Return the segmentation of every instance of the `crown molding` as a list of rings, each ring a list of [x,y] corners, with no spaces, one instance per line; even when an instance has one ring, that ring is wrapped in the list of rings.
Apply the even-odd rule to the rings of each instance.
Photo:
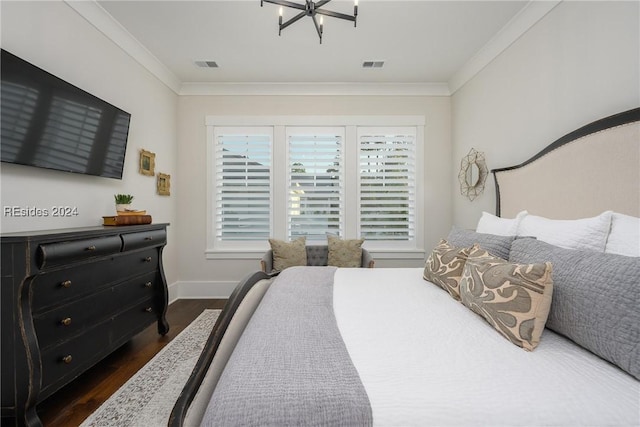
[[[94,0],[83,1],[63,0],[70,7],[178,95],[219,95],[236,96],[265,95],[306,96],[310,95],[331,96],[450,96],[462,87],[562,1],[562,0],[531,1],[515,16],[486,44],[445,83],[417,83],[313,82],[211,83],[184,83],[161,62],[103,8]]]
[[[178,95],[180,90],[181,82],[176,75],[172,72],[149,51],[130,33],[103,8],[94,0],[88,1],[78,1],[64,0],[66,5],[70,7],[124,51]]]
[[[377,96],[449,96],[450,92],[447,83],[369,83],[355,82],[351,83],[341,82],[306,82],[294,83],[264,82],[262,83],[183,83],[178,94],[183,95],[252,96],[256,95],[275,96],[279,95],[284,96]]]
[[[517,14],[488,42],[468,61],[452,76],[448,83],[449,88],[452,95],[474,77],[483,69],[530,29],[560,3],[563,0],[554,0],[540,1],[532,0]]]

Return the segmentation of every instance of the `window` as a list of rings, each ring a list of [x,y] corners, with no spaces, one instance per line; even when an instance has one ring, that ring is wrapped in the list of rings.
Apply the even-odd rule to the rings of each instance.
[[[359,188],[360,236],[366,240],[387,241],[415,241],[416,186],[416,161],[415,128],[399,129],[369,128],[358,128],[360,181]]]
[[[422,175],[423,158],[422,147],[424,117],[406,116],[380,117],[207,117],[209,158],[207,258],[254,258],[267,250],[269,237],[287,240],[305,236],[310,244],[325,244],[327,231],[345,238],[365,238],[365,247],[381,255],[406,258],[423,256]]]
[[[343,151],[344,129],[313,128],[287,128],[288,153],[287,178],[288,185],[287,202],[287,235],[290,240],[304,235],[311,240],[324,240],[327,232],[344,234],[344,200]]]
[[[215,194],[214,201],[215,223],[214,232],[216,243],[225,242],[233,247],[233,242],[267,240],[271,234],[271,158],[272,130],[268,128],[247,129],[235,128],[217,128],[214,133],[213,146]]]

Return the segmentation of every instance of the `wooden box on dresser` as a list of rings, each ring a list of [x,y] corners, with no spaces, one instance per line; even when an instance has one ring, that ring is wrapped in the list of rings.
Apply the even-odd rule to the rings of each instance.
[[[95,227],[3,234],[1,238],[1,375],[2,425],[42,425],[36,413],[36,405],[125,343],[152,323],[157,322],[159,334],[165,335],[169,329],[165,316],[168,302],[167,286],[162,265],[162,251],[166,243],[166,223],[128,226]]]

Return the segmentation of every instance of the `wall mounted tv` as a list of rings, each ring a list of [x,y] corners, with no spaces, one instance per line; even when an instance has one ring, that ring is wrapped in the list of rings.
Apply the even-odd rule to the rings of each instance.
[[[5,162],[91,175],[121,179],[122,175],[131,115],[126,112],[2,49],[0,62],[1,74],[1,116],[0,141],[1,161]]]

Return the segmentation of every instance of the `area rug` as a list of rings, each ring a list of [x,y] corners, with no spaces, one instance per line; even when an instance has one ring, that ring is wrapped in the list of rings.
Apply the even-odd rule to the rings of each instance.
[[[221,310],[206,310],[166,346],[89,417],[82,423],[80,427],[147,427],[166,426],[173,407],[195,364]]]

